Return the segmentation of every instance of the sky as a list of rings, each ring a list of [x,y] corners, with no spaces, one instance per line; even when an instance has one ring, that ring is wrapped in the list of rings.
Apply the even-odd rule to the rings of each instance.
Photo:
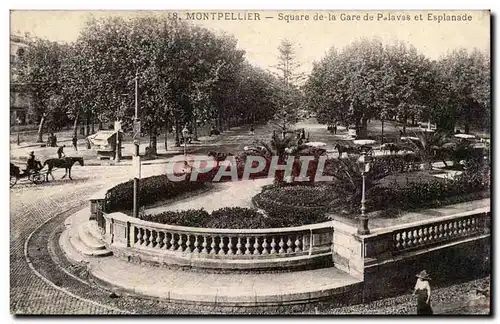
[[[462,47],[469,49],[476,48],[490,52],[490,11],[471,11],[351,11],[246,11],[254,19],[259,16],[261,20],[222,20],[212,19],[192,22],[220,32],[232,33],[238,40],[238,47],[246,51],[246,56],[250,63],[266,69],[277,63],[277,47],[284,38],[289,39],[295,46],[297,61],[301,64],[303,73],[310,71],[313,62],[321,59],[331,47],[341,48],[359,38],[377,38],[386,43],[401,41],[414,45],[419,51],[432,59],[436,59],[451,50]],[[76,39],[86,20],[92,16],[98,18],[112,16],[130,17],[154,14],[166,14],[153,11],[11,11],[11,33],[23,33],[28,32],[32,35],[56,41],[72,42]],[[427,19],[429,15],[470,15],[470,21],[439,21]],[[183,20],[188,18],[187,13],[193,14],[200,11],[175,11]],[[284,15],[290,15],[302,19],[287,22]],[[348,16],[353,19],[359,17],[362,21],[346,20]],[[374,20],[364,20],[365,16],[372,16]],[[216,13],[227,13],[230,11],[208,11]],[[324,20],[318,20],[321,14]],[[336,21],[330,20],[335,15]],[[410,20],[401,21],[404,17]]]

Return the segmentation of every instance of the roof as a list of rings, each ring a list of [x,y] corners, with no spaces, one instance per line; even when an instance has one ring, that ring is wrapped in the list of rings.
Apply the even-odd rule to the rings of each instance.
[[[95,145],[106,145],[108,144],[108,140],[112,137],[118,132],[114,130],[101,130],[103,131],[99,131],[95,134],[93,134],[87,137],[92,144]]]

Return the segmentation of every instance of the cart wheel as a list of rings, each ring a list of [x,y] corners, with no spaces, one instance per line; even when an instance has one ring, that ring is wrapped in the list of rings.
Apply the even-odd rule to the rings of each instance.
[[[44,179],[42,175],[39,173],[35,173],[37,174],[32,174],[29,176],[29,180],[34,183],[37,184],[38,184],[42,183]]]
[[[14,175],[11,175],[10,178],[10,187],[12,187],[17,183],[18,179],[18,177]]]

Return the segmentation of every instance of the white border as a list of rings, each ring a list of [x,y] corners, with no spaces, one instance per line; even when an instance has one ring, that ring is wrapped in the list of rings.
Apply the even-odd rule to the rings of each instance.
[[[117,1],[113,2],[100,0],[72,1],[59,1],[49,0],[43,1],[7,0],[2,2],[2,13],[3,17],[1,21],[3,41],[2,48],[1,72],[3,84],[2,98],[3,108],[0,112],[4,126],[0,128],[2,132],[2,149],[6,160],[8,159],[9,145],[7,139],[9,135],[9,97],[8,78],[9,74],[8,61],[9,9],[125,9],[257,9],[337,9],[341,10],[358,9],[454,9],[492,9],[493,13],[499,14],[498,1],[485,1],[477,0],[447,2],[434,0],[408,1],[391,1],[387,0],[371,1],[352,0],[341,2],[311,0],[303,1],[291,0],[281,3],[276,1],[262,0],[247,1],[243,2],[213,0],[209,2],[188,0],[174,2],[145,0],[137,1]],[[3,310],[1,323],[9,323],[15,320],[10,314],[9,288],[9,254],[10,242],[8,208],[4,207],[2,232],[2,262],[1,273],[2,283],[1,290],[2,294],[1,303]],[[272,318],[272,320],[301,321],[307,320],[322,321],[336,321],[341,318],[297,318]],[[2,201],[7,202],[9,198],[9,189],[7,189],[7,161],[3,162],[5,178],[1,197],[5,197]],[[271,320],[267,318],[238,318],[239,321],[248,320],[261,322]],[[23,321],[35,322],[44,320],[53,321],[57,318],[37,319],[21,319]],[[185,320],[188,318],[168,318],[169,323]],[[73,322],[86,323],[88,319],[74,318]],[[91,320],[103,323],[111,318],[98,318]],[[477,322],[484,320],[480,318],[467,318],[468,321]],[[497,27],[495,24],[494,42],[498,41]],[[500,222],[494,221],[497,235]],[[499,113],[495,114],[495,123],[499,124]],[[375,320],[362,317],[358,320],[369,321]],[[225,318],[212,318],[212,320],[222,321]],[[398,321],[407,319],[406,318],[393,318]],[[152,318],[144,318],[139,321],[152,320]],[[496,143],[494,152],[499,152]],[[426,321],[433,322],[438,320],[426,319]],[[497,107],[496,99],[492,107]],[[346,319],[352,322],[359,319]],[[5,202],[2,206],[9,206]],[[497,76],[497,67],[494,72]],[[122,321],[125,318],[117,318]],[[494,90],[498,90],[497,85]]]

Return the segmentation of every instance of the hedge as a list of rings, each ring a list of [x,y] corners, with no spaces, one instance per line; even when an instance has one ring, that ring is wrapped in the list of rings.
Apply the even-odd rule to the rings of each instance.
[[[226,207],[214,211],[210,214],[204,210],[168,211],[158,214],[146,214],[140,215],[141,219],[148,221],[164,224],[192,227],[214,228],[223,229],[255,229],[283,227],[290,227],[304,225],[304,222],[297,218],[275,218],[267,216],[255,209],[236,207]]]
[[[192,182],[187,179],[184,181],[176,182],[170,181],[166,175],[159,175],[141,179],[139,187],[139,199],[141,206],[150,204],[177,196],[184,193],[203,188],[205,187],[205,183],[201,181],[196,182]],[[106,212],[113,212],[123,210],[129,210],[133,208],[133,179],[124,183],[119,184],[107,192],[106,199]]]

